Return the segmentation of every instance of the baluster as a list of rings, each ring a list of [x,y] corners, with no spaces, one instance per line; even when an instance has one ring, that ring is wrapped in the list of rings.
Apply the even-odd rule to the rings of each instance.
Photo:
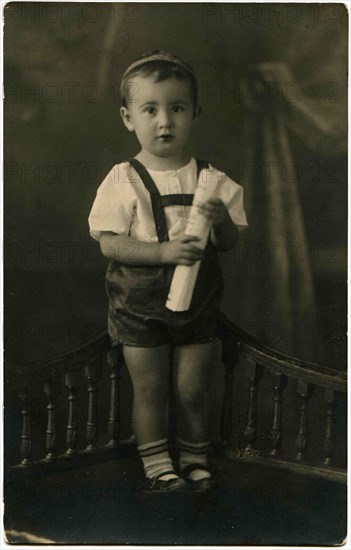
[[[21,446],[21,454],[22,458],[21,465],[24,466],[28,466],[31,461],[30,452],[31,454],[31,429],[30,422],[29,401],[29,397],[26,389],[23,389],[19,394],[22,405],[22,412],[21,410],[22,418],[22,423]]]
[[[234,368],[234,364],[230,361],[224,363],[225,372],[224,379],[224,389],[223,402],[221,416],[221,425],[220,427],[222,444],[227,447],[229,446],[232,438],[233,422],[233,388]]]
[[[85,450],[91,453],[96,451],[98,447],[97,445],[98,437],[97,408],[97,381],[98,381],[100,361],[88,364],[85,368],[85,374],[88,380],[88,386],[87,390],[88,394],[88,410],[86,428],[86,435],[87,445]]]
[[[250,362],[249,373],[249,400],[247,420],[247,424],[244,432],[244,436],[247,443],[244,451],[253,451],[253,446],[256,440],[257,428],[257,417],[258,385],[259,381],[262,376],[263,372],[263,368],[255,363]]]
[[[298,379],[297,386],[297,391],[302,401],[300,409],[300,418],[299,429],[298,434],[296,440],[296,447],[297,451],[296,460],[300,462],[305,458],[306,451],[308,444],[308,406],[309,400],[312,394],[312,386],[309,384]]]
[[[67,446],[66,455],[71,456],[75,455],[77,451],[77,442],[78,438],[77,425],[77,374],[73,372],[65,374],[65,385],[69,388],[68,403],[68,420],[66,434],[66,442]]]
[[[55,446],[56,432],[56,401],[52,381],[48,381],[44,383],[44,392],[48,399],[47,410],[48,411],[47,416],[46,443],[47,456],[44,458],[48,461],[54,461],[56,458]]]
[[[221,442],[227,453],[231,454],[234,452],[230,448],[233,441],[233,389],[234,369],[239,360],[240,353],[238,345],[233,343],[232,341],[229,342],[223,341],[222,348],[222,355],[221,359],[225,369],[224,378],[224,389],[221,416],[220,432],[221,434]]]
[[[287,376],[279,372],[276,373],[277,379],[277,383],[274,387],[273,408],[273,417],[271,433],[271,439],[272,445],[271,456],[277,456],[279,448],[281,447],[282,439],[282,400],[284,391],[287,385]]]
[[[326,426],[324,442],[323,447],[323,453],[325,457],[324,465],[329,466],[332,464],[333,451],[334,447],[334,399],[335,395],[333,390],[325,389],[324,395],[326,402]]]
[[[123,362],[123,356],[119,346],[117,350],[111,350],[107,355],[107,364],[111,371],[110,377],[111,381],[110,408],[109,412],[108,431],[109,438],[108,446],[113,447],[119,444],[120,432],[120,387],[121,369]]]

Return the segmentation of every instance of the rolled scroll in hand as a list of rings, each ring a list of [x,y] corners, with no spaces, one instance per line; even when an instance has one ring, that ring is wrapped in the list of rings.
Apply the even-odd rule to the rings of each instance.
[[[185,230],[185,234],[200,238],[198,242],[194,241],[192,244],[204,249],[208,241],[210,233],[211,225],[198,207],[211,198],[216,197],[220,186],[220,179],[217,174],[212,174],[207,170],[201,173],[205,175],[200,181],[196,190],[188,221]],[[198,274],[200,267],[201,259],[191,266],[177,265],[174,272],[166,305],[167,309],[177,312],[189,310]]]

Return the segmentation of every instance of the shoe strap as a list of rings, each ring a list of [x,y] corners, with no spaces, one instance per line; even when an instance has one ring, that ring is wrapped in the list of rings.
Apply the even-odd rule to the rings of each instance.
[[[168,475],[172,474],[178,477],[175,471],[173,470],[169,470],[164,472],[163,472],[159,474],[154,478],[157,480],[158,480],[162,477],[166,475]]]

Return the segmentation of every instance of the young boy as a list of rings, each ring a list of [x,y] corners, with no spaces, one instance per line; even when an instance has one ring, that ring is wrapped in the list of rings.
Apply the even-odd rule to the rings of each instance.
[[[134,395],[133,417],[134,429],[147,480],[144,489],[154,491],[175,491],[184,489],[186,482],[196,490],[209,490],[215,485],[208,466],[208,449],[209,445],[207,391],[208,375],[213,361],[216,324],[222,293],[222,276],[216,252],[232,249],[237,239],[238,231],[247,225],[243,204],[243,190],[240,186],[206,163],[192,159],[186,149],[189,134],[200,113],[197,97],[197,82],[192,68],[173,54],[157,51],[137,59],[125,71],[121,85],[122,99],[121,115],[126,129],[135,133],[141,149],[132,160],[114,166],[99,188],[89,219],[91,235],[99,241],[103,255],[110,259],[106,280],[109,303],[108,327],[112,345],[122,344],[125,361],[132,380]],[[202,251],[197,239],[184,233],[198,179],[206,176],[206,169],[216,174],[221,182],[219,197],[202,204],[201,211],[212,225],[210,240]],[[175,265],[191,265],[202,259],[190,309],[184,312],[173,312],[165,307]],[[180,471],[176,473],[168,451],[167,409],[171,384],[175,395],[178,419],[178,440],[180,455]]]

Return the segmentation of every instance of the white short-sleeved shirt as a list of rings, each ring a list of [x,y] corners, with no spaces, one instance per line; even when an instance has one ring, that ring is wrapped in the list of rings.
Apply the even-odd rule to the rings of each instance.
[[[127,161],[114,166],[104,179],[99,188],[89,216],[90,235],[98,241],[101,231],[108,231],[123,235],[128,235],[147,242],[158,242],[150,195],[137,173]],[[197,183],[197,166],[196,161],[193,157],[188,164],[177,170],[158,171],[148,170],[161,195],[185,193],[194,195]],[[248,226],[243,204],[243,188],[223,173],[209,165],[211,176],[216,175],[221,183],[218,196],[226,206],[233,222],[240,230]],[[178,238],[184,233],[191,206],[171,206],[164,207],[167,226],[170,240]]]

